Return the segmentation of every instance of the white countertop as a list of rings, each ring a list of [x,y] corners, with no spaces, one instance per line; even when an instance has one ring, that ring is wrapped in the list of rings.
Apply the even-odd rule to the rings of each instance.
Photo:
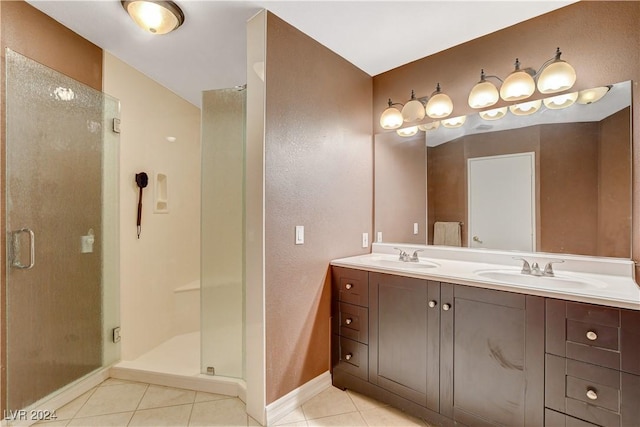
[[[634,261],[614,258],[502,251],[404,244],[375,243],[370,254],[337,259],[332,261],[330,265],[370,271],[478,287],[609,306],[629,309],[640,310],[640,288],[634,280],[635,268]],[[557,278],[543,278],[539,281],[533,276],[524,276],[519,274],[523,262],[512,259],[522,257],[531,263],[537,262],[542,270],[547,262],[560,260],[565,262],[552,265]],[[421,250],[419,263],[399,262],[397,247],[412,255],[414,250]],[[482,276],[483,272],[506,272],[508,277],[515,279],[495,280]],[[564,280],[584,282],[584,286],[556,286]]]

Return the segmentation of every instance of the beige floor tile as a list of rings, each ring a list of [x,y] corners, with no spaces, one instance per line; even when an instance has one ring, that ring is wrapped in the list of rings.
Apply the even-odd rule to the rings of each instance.
[[[121,413],[82,418],[75,418],[69,422],[68,427],[120,427],[127,426],[134,412],[124,412],[126,413]]]
[[[128,425],[130,427],[150,426],[155,427],[167,426],[172,427],[187,427],[188,425],[193,404],[186,404],[184,405],[174,406],[140,410],[136,411]]]
[[[203,392],[197,391],[199,392],[196,392],[195,402],[197,403],[209,401],[228,399],[232,399],[235,397],[225,395]]]
[[[224,426],[229,427],[234,426],[247,426],[248,422],[245,405],[237,398],[225,399],[207,402],[194,403],[189,426]]]
[[[262,425],[256,420],[250,416],[247,415],[247,425],[250,427],[262,427]]]
[[[359,411],[380,407],[387,405],[374,399],[364,395],[355,392],[347,389],[347,393]]]
[[[68,420],[74,417],[95,391],[97,388],[93,388],[80,396],[69,403],[56,410],[57,420]]]
[[[99,387],[91,396],[77,414],[76,417],[85,417],[123,412],[135,411],[137,408],[148,386],[147,384],[142,384],[136,383],[134,384],[127,384]]]
[[[197,392],[190,390],[181,389],[152,385],[150,385],[147,390],[138,407],[138,410],[145,409],[166,407],[193,403]]]
[[[103,381],[100,385],[101,387],[104,386],[120,385],[127,384],[141,384],[141,383],[133,381],[120,379],[112,378],[108,378],[107,380]]]
[[[292,424],[298,422],[305,421],[306,419],[301,407],[298,407],[285,416],[279,420],[273,425],[278,426]]]
[[[48,421],[41,421],[33,425],[40,427],[65,427],[71,421],[68,419],[60,419],[62,420]]]
[[[388,406],[365,410],[360,412],[368,426],[377,427],[407,427],[411,426],[424,427],[427,425],[421,419],[413,417],[396,409]]]
[[[302,405],[303,412],[307,420],[326,417],[336,415],[358,411],[351,399],[346,392],[334,387],[330,387],[325,390]]]
[[[283,424],[279,425],[279,427],[308,427],[309,425],[307,421],[298,421],[293,423]]]
[[[309,427],[339,426],[340,427],[366,427],[367,424],[359,412],[352,412],[328,417],[309,420],[308,423]]]

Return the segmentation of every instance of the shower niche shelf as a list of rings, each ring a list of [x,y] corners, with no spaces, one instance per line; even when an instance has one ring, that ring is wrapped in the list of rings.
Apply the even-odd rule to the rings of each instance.
[[[168,204],[167,175],[162,173],[155,174],[154,197],[154,213],[169,213]]]

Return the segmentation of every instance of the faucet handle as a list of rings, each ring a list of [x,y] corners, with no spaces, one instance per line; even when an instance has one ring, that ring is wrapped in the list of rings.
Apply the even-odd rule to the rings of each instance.
[[[560,263],[564,263],[564,260],[558,260],[556,261],[552,261],[547,263],[544,268],[543,275],[552,277],[554,276],[554,272],[552,266],[553,264]]]
[[[514,260],[518,260],[523,261],[523,263],[521,273],[524,274],[531,274],[531,267],[529,263],[526,259],[519,257],[513,257]]]
[[[401,261],[405,261],[407,260],[409,256],[405,251],[405,250],[395,247],[394,249],[399,251],[399,260]]]
[[[418,249],[414,251],[412,257],[411,256],[411,261],[416,262],[420,261],[419,260],[418,256],[418,252],[421,252],[425,250],[423,249]]]

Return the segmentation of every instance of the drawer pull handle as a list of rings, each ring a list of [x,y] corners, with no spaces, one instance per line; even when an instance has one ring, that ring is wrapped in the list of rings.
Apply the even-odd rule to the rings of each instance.
[[[444,305],[443,303],[442,309],[445,311],[447,311],[451,309],[451,305],[447,303],[445,303]]]
[[[596,391],[593,389],[588,389],[586,393],[586,396],[591,400],[596,400],[598,397]]]
[[[347,318],[345,321],[346,324],[349,325],[354,321],[350,318]]]
[[[586,334],[587,339],[591,341],[595,341],[598,337],[596,332],[592,331],[588,331]]]
[[[345,355],[345,360],[349,361],[353,356],[352,353],[349,353]]]
[[[435,300],[432,300],[428,302],[428,306],[431,308],[432,308],[436,307],[437,303]]]
[[[347,283],[345,286],[346,289],[349,290],[354,286],[350,283]]]

